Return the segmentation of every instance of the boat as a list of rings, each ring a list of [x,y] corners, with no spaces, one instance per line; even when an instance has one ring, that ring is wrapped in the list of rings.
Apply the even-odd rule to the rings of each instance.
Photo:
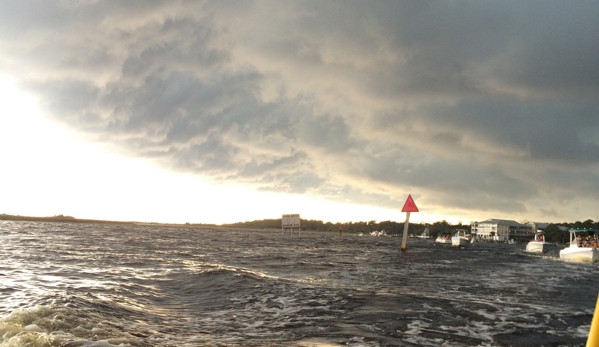
[[[435,241],[436,243],[447,244],[451,244],[451,234],[449,233],[442,233],[438,235]]]
[[[545,246],[549,243],[545,242],[545,236],[543,231],[537,231],[534,236],[534,239],[527,243],[526,248],[526,252],[541,253],[546,252],[547,250]]]
[[[422,234],[416,236],[416,237],[421,238],[431,238],[431,237],[429,233],[429,229],[427,226],[424,231],[423,230]]]
[[[569,230],[570,234],[570,244],[559,252],[560,259],[571,261],[590,262],[595,262],[599,261],[599,250],[597,242],[597,229],[591,228],[572,228]],[[584,237],[583,234],[587,234]]]
[[[386,230],[383,230],[379,231],[373,231],[369,234],[372,236],[378,237],[379,236],[387,236],[386,232],[384,231]]]
[[[470,245],[471,244],[471,240],[466,234],[464,230],[458,230],[451,239],[452,246],[461,247],[465,247]]]

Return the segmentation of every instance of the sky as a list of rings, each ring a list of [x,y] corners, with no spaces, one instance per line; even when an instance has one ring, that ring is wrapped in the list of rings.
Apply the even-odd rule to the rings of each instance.
[[[222,223],[278,218],[283,214],[299,213],[302,219],[342,222],[405,220],[404,203],[410,194],[420,210],[410,215],[410,222],[473,222],[491,218],[557,223],[599,219],[599,2],[593,1],[272,1],[4,1],[0,6],[0,213],[34,216],[68,215],[80,218],[177,223]]]

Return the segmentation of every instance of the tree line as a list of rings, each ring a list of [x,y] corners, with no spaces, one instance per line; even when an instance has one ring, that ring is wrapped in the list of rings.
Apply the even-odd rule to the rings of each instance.
[[[357,234],[361,233],[368,234],[374,231],[380,231],[384,230],[388,235],[403,233],[404,222],[384,221],[380,222],[374,221],[367,221],[339,223],[325,222],[318,220],[301,220],[301,230],[311,231],[338,232],[340,225],[343,233],[352,233]],[[454,233],[458,229],[470,229],[469,225],[458,224],[453,225],[444,220],[433,224],[427,223],[409,223],[408,233],[418,235],[422,234],[427,227],[429,228],[429,235],[435,235],[446,232]],[[281,229],[281,219],[265,219],[260,220],[241,222],[230,224],[224,224],[225,227],[237,227],[267,229]]]
[[[596,222],[591,219],[589,219],[583,222],[579,221],[572,223],[567,223],[567,222],[556,224],[550,224],[544,229],[545,235],[545,240],[550,242],[565,243],[569,241],[570,236],[568,230],[563,230],[558,227],[563,226],[569,228],[589,228],[599,230],[599,221]]]
[[[361,233],[368,234],[374,231],[379,231],[384,230],[388,235],[397,234],[403,234],[404,222],[384,221],[380,222],[374,221],[370,221],[339,223],[324,222],[319,220],[301,220],[301,230],[312,231],[337,232],[340,225],[343,233],[352,233],[356,234]],[[551,242],[566,243],[569,239],[569,233],[566,229],[575,228],[588,228],[599,229],[599,221],[595,222],[591,218],[583,222],[579,221],[572,223],[567,222],[550,224],[544,229],[546,241]],[[469,233],[471,229],[471,224],[452,224],[444,220],[432,223],[409,223],[408,234],[421,235],[428,227],[428,234],[432,237],[436,237],[440,234],[447,233],[453,234],[459,229],[464,229]],[[281,229],[281,219],[266,219],[262,220],[248,221],[222,225],[228,227],[238,227],[264,229]]]
[[[374,231],[384,231],[389,235],[401,235],[403,232],[404,222],[385,221],[379,222],[373,220],[369,221],[338,223],[325,222],[318,220],[301,220],[301,230],[311,231],[338,232],[340,225],[343,233],[350,233],[357,234],[361,233],[368,234]],[[590,228],[599,230],[599,221],[587,220],[583,221],[556,223],[549,224],[544,230],[545,234],[545,240],[549,242],[564,243],[569,241],[569,228]],[[471,229],[471,224],[452,224],[444,220],[432,223],[409,223],[408,234],[421,235],[428,227],[428,234],[435,239],[439,234],[448,233],[453,234],[459,229],[464,229],[469,233]],[[109,223],[124,224],[130,224],[134,222],[107,221],[83,219],[77,219],[71,216],[57,215],[50,217],[32,217],[4,214],[0,214],[0,220],[42,221],[51,222]],[[223,224],[224,227],[233,227],[263,229],[281,229],[281,218],[276,219],[267,219],[233,223],[229,224]],[[185,223],[189,225],[216,226],[213,224],[195,224]]]

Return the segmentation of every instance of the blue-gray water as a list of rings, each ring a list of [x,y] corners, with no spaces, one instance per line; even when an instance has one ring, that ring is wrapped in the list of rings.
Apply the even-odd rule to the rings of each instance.
[[[585,344],[599,288],[599,264],[570,263],[559,261],[557,245],[544,255],[524,253],[524,246],[495,243],[476,243],[465,249],[438,244],[429,239],[409,239],[406,252],[400,251],[401,238],[364,236],[309,232],[282,235],[281,231],[211,228],[0,221],[0,346],[63,346],[67,347],[156,346],[581,346]]]

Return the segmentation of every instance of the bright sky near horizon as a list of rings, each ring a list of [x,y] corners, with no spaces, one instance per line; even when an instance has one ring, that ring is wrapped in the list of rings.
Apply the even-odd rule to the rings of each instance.
[[[410,216],[412,222],[467,222],[495,218],[549,222],[599,220],[599,52],[597,45],[599,5],[596,1],[502,2],[445,1],[441,2],[266,1],[136,2],[23,2],[8,0],[0,4],[0,213],[40,216],[62,214],[82,218],[184,223],[222,223],[278,217],[287,213],[299,213],[304,218],[335,222],[405,220],[401,208],[410,193],[421,211]]]
[[[3,98],[0,108],[0,114],[11,117],[0,117],[0,157],[3,163],[1,176],[3,184],[2,195],[0,199],[0,213],[30,216],[50,216],[62,214],[84,219],[90,219],[176,223],[202,223],[221,224],[260,219],[272,219],[288,213],[298,213],[305,218],[334,222],[382,220],[395,220],[402,217],[399,211],[319,200],[296,194],[279,194],[271,192],[258,192],[243,186],[211,184],[193,175],[166,171],[148,160],[120,156],[97,144],[87,142],[70,129],[48,120],[37,106],[34,97],[18,90],[10,81],[0,78],[0,94]]]

